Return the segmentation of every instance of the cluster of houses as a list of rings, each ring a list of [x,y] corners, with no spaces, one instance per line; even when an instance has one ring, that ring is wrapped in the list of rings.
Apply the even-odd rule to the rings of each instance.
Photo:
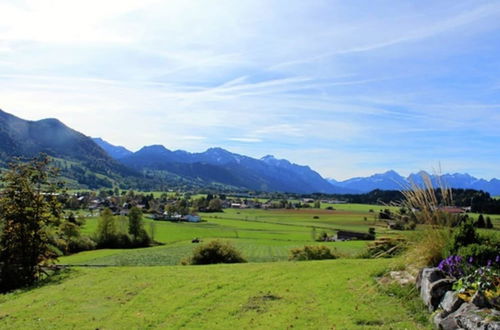
[[[119,203],[113,202],[113,200],[109,198],[95,198],[89,202],[88,209],[93,216],[95,211],[97,213],[106,208],[110,209],[113,215],[119,215],[126,216],[130,213],[130,209],[134,206],[140,209],[144,209],[145,205],[140,204],[134,205],[127,202],[123,203]],[[83,198],[83,196],[82,196],[78,198]]]
[[[256,199],[227,199],[222,201],[222,208],[245,209],[265,209],[288,208],[300,208],[305,206],[303,205],[311,205],[318,201],[311,198],[304,198],[298,201],[296,200],[275,200],[269,199],[264,202]],[[319,202],[323,204],[345,204],[345,201],[335,200],[320,200]]]
[[[164,213],[154,213],[149,216],[151,219],[159,221],[164,221],[185,222],[199,222],[201,221],[201,217],[199,215],[195,214],[191,214],[183,215],[176,213],[170,215],[166,212],[162,212]]]

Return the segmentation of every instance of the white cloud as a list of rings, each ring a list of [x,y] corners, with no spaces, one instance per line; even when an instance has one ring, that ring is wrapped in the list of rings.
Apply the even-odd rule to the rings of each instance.
[[[403,170],[437,158],[441,147],[449,160],[464,167],[472,154],[481,161],[491,163],[499,162],[498,156],[487,156],[476,150],[493,150],[500,143],[497,127],[500,122],[496,57],[499,51],[500,4],[485,1],[471,2],[367,3],[348,3],[288,1],[222,1],[214,3],[200,0],[144,1],[126,0],[92,1],[7,1],[0,2],[0,108],[29,119],[56,117],[78,130],[136,150],[143,145],[162,143],[168,147],[197,151],[217,145],[255,156],[271,153],[317,169],[323,174],[335,177],[366,174],[393,165]],[[481,166],[483,173],[492,173],[494,169]],[[420,149],[422,144],[430,146],[428,152]],[[408,150],[418,150],[422,154],[412,155]],[[457,140],[465,147],[456,149]]]
[[[235,137],[227,139],[230,141],[231,141],[247,143],[258,143],[263,142],[263,140],[258,138],[239,137],[238,137]]]

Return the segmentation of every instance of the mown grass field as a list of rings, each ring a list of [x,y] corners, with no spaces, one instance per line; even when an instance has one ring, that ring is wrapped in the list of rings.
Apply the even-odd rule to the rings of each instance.
[[[86,252],[60,258],[60,264],[124,265],[122,266],[147,265],[177,265],[184,258],[190,256],[196,244],[191,243],[192,238],[199,238],[205,241],[218,238],[231,241],[242,253],[249,262],[284,261],[288,259],[289,251],[293,248],[309,245],[324,244],[336,249],[341,256],[351,257],[361,252],[368,243],[361,241],[316,243],[312,236],[317,237],[324,231],[332,235],[338,230],[350,230],[367,232],[369,227],[375,227],[379,235],[394,235],[399,233],[387,230],[385,223],[376,221],[377,207],[364,205],[341,204],[334,211],[322,209],[284,210],[228,209],[221,213],[202,213],[203,222],[195,223],[156,221],[144,219],[146,229],[150,232],[154,232],[154,239],[166,245],[153,248],[129,250],[102,250]],[[84,232],[88,234],[95,232],[97,225],[97,218],[87,218]],[[375,212],[368,212],[371,208]]]
[[[140,329],[151,328],[224,329],[237,327],[244,329],[417,329],[429,328],[428,316],[418,299],[381,290],[374,277],[393,266],[394,259],[352,259],[366,248],[366,241],[331,242],[315,242],[312,236],[319,236],[323,230],[332,235],[337,230],[353,230],[366,233],[369,227],[375,227],[378,236],[395,236],[419,234],[414,232],[391,231],[375,218],[379,210],[385,208],[370,205],[338,204],[334,210],[318,209],[286,210],[243,210],[229,209],[221,213],[202,214],[203,223],[176,223],[144,219],[146,229],[154,234],[155,240],[165,244],[151,248],[102,250],[88,251],[60,258],[59,264],[86,266],[73,268],[40,287],[0,296],[0,329]],[[195,236],[203,240],[221,239],[231,241],[249,262],[245,264],[198,266],[179,266],[181,260],[191,255],[196,244],[190,243]],[[288,262],[290,249],[314,244],[323,244],[335,249],[343,258],[325,261]],[[89,235],[97,229],[97,217],[88,218],[83,231]],[[497,230],[483,230],[489,234],[499,234],[497,218],[492,216]],[[127,222],[117,219],[122,227]]]
[[[59,263],[64,264],[112,265],[117,266],[141,266],[178,265],[183,258],[189,257],[196,245],[190,242],[195,237],[207,241],[218,238],[231,241],[242,253],[249,262],[263,262],[286,261],[292,248],[321,244],[334,248],[343,257],[352,257],[362,252],[368,243],[364,241],[334,242],[314,242],[313,236],[318,237],[323,231],[332,236],[337,230],[350,230],[367,233],[369,227],[375,227],[378,236],[391,236],[412,235],[412,232],[391,231],[386,228],[385,222],[376,220],[377,213],[385,206],[353,204],[334,204],[335,210],[326,210],[324,204],[321,209],[279,210],[241,209],[227,209],[220,213],[202,213],[203,222],[197,223],[154,221],[144,218],[145,227],[150,232],[154,232],[154,239],[166,245],[151,248],[128,250],[101,250],[85,252],[60,258]],[[97,225],[97,217],[87,218],[84,232],[88,234],[95,232]],[[496,227],[500,227],[500,216],[490,216]],[[473,213],[470,217],[478,217]]]
[[[129,267],[85,268],[74,269],[61,279],[37,288],[0,296],[0,329],[144,329],[148,328],[225,329],[229,328],[256,329],[416,329],[427,327],[418,321],[403,300],[382,293],[377,289],[374,275],[383,271],[389,264],[391,260],[363,260],[340,259],[329,261],[258,263],[203,266]]]

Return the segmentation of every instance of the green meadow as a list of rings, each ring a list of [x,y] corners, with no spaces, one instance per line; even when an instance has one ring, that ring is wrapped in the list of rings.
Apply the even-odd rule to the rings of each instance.
[[[379,208],[373,206],[345,204],[335,210],[317,209],[287,210],[227,209],[220,213],[202,213],[203,222],[197,223],[155,221],[144,218],[145,227],[153,235],[155,240],[163,244],[158,247],[129,250],[103,250],[89,251],[60,258],[59,263],[63,264],[116,265],[129,266],[142,265],[177,265],[184,258],[190,256],[193,249],[197,244],[190,243],[193,238],[198,238],[205,242],[214,239],[229,240],[241,251],[246,259],[251,262],[286,261],[291,249],[308,245],[326,244],[345,257],[352,257],[363,251],[367,243],[362,241],[333,242],[321,243],[313,241],[313,236],[317,237],[323,232],[333,235],[338,230],[348,230],[367,232],[369,227],[375,227],[378,235],[398,235],[398,233],[387,230],[385,223],[376,221],[375,217]],[[83,231],[88,234],[95,232],[97,225],[97,217],[87,218]],[[370,213],[369,209],[376,209]]]
[[[377,287],[374,276],[388,267],[390,260],[365,260],[340,259],[329,261],[259,263],[201,266],[74,268],[60,278],[34,289],[14,292],[0,297],[0,328],[5,329],[182,329],[226,329],[231,328],[258,329],[419,329],[427,327],[426,322],[417,317],[404,300],[382,293]]]
[[[332,235],[338,230],[352,230],[364,233],[374,226],[378,237],[410,235],[415,233],[388,230],[385,222],[377,221],[376,216],[383,206],[344,204],[334,204],[335,210],[327,210],[325,205],[320,209],[280,210],[228,209],[221,213],[201,213],[203,222],[197,223],[154,221],[144,217],[145,227],[161,245],[149,248],[131,249],[111,249],[88,251],[60,258],[58,264],[74,266],[35,288],[17,291],[0,297],[0,329],[140,329],[151,328],[224,329],[236,327],[248,329],[429,329],[428,315],[411,286],[404,290],[398,289],[389,293],[376,282],[376,278],[399,263],[399,259],[356,259],[357,255],[364,250],[368,242],[362,241],[332,242],[314,242],[313,237],[317,237],[324,231]],[[190,256],[197,244],[190,241],[196,237],[205,242],[215,239],[228,240],[240,250],[249,263],[243,264],[199,266],[180,266],[181,260]],[[322,244],[334,249],[342,257],[337,260],[293,262],[287,261],[291,248]],[[97,228],[97,217],[88,217],[83,228],[84,233],[92,234]],[[491,215],[496,229],[483,232],[498,235],[499,219]],[[122,226],[126,223],[117,217]]]

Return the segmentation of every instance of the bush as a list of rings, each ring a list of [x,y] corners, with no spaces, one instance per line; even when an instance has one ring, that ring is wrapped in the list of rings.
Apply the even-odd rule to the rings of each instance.
[[[323,231],[320,235],[316,240],[316,241],[321,242],[327,241],[329,238],[329,237],[328,233]]]
[[[475,244],[480,243],[480,238],[476,231],[476,228],[471,220],[467,220],[461,222],[459,226],[454,230],[448,243],[445,249],[444,253],[446,257],[453,255],[461,255],[458,252],[460,248],[467,246],[471,244]]]
[[[497,257],[499,253],[497,248],[488,245],[475,243],[459,248],[457,254],[466,260],[470,263],[479,266],[483,266],[487,265],[488,261],[493,261]]]
[[[69,239],[68,244],[68,250],[70,253],[74,253],[83,251],[92,250],[96,248],[97,247],[97,243],[95,242],[90,238],[86,236],[80,236],[78,237],[73,237]]]
[[[477,221],[476,220],[475,226],[478,228],[486,228],[486,223],[483,215],[481,214],[480,214]]]
[[[215,240],[199,246],[193,251],[193,256],[190,258],[182,261],[183,264],[200,265],[212,264],[225,263],[243,263],[247,261],[241,256],[241,254],[231,243],[223,241],[218,240]]]
[[[294,261],[314,260],[335,259],[339,257],[329,248],[325,246],[304,246],[304,248],[296,248],[291,250],[290,253],[289,260]]]
[[[486,217],[486,227],[484,228],[491,229],[493,228],[493,225],[490,217],[488,217],[490,216]]]

